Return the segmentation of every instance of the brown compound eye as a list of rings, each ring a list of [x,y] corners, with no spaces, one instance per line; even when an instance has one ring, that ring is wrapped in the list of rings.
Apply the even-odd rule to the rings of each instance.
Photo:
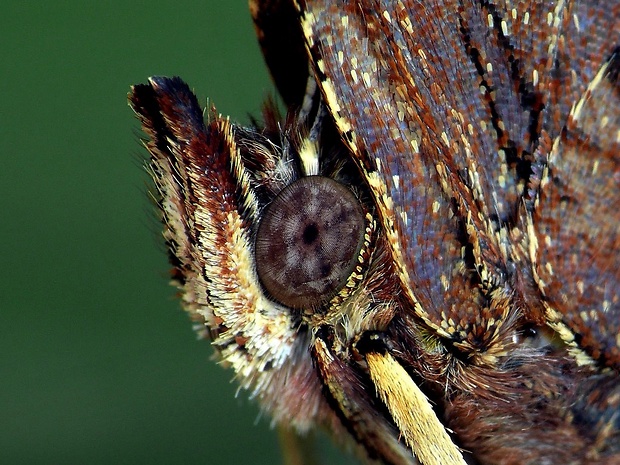
[[[315,306],[326,301],[338,292],[345,284],[357,262],[357,258],[364,241],[365,223],[364,212],[358,200],[348,188],[329,178],[318,176],[307,176],[299,179],[282,190],[266,209],[259,225],[255,244],[256,264],[259,278],[267,291],[276,301],[293,308],[306,308]]]

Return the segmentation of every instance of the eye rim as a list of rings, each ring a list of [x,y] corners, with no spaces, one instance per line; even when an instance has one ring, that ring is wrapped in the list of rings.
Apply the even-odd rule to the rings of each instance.
[[[273,300],[291,309],[315,311],[357,281],[361,270],[360,263],[366,261],[371,219],[364,204],[351,188],[332,178],[320,175],[312,175],[299,178],[286,186],[280,192],[262,211],[260,217],[254,240],[254,250],[255,266],[259,281],[266,294]],[[355,227],[350,234],[355,240],[349,241],[346,266],[342,266],[342,261],[332,266],[341,270],[334,278],[327,281],[331,284],[322,292],[291,292],[293,283],[281,283],[268,273],[274,266],[266,252],[274,247],[266,241],[273,240],[278,230],[267,229],[275,220],[284,218],[284,213],[274,213],[274,209],[284,206],[290,206],[291,200],[306,197],[310,191],[316,191],[312,195],[325,190],[337,193],[340,201],[336,203],[332,202],[331,197],[324,199],[320,205],[321,212],[333,205],[346,206],[347,213],[352,216],[347,222],[355,221]],[[295,270],[299,271],[304,266],[293,260],[296,266],[288,271],[288,275]],[[291,218],[287,217],[289,221],[303,221],[303,209],[299,208],[302,217]],[[330,248],[344,249],[344,242],[337,245],[332,244]],[[322,241],[330,240],[324,236],[334,235],[327,229],[323,236]],[[298,202],[303,207],[307,207],[310,202]],[[336,229],[343,223],[337,222]],[[285,209],[289,214],[292,208]]]

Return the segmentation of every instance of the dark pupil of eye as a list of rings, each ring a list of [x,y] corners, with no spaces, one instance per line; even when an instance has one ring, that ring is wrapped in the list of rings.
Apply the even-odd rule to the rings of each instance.
[[[314,223],[311,224],[306,226],[303,232],[303,240],[304,244],[309,245],[316,241],[319,233],[317,225]]]
[[[303,177],[287,186],[266,209],[259,224],[255,245],[256,261],[258,276],[267,292],[276,300],[287,306],[295,308],[306,308],[316,306],[328,300],[343,287],[355,266],[360,249],[363,243],[365,224],[363,211],[358,201],[349,189],[329,178],[318,176]]]

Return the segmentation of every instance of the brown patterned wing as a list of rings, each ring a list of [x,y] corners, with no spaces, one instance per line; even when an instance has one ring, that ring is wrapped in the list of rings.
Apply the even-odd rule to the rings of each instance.
[[[532,227],[535,236],[533,257],[538,284],[544,297],[549,320],[562,333],[566,334],[565,339],[576,346],[576,353],[584,363],[594,362],[620,371],[620,264],[618,258],[620,247],[620,121],[620,87],[618,81],[618,72],[620,68],[620,48],[607,54],[607,60],[598,65],[598,71],[587,84],[579,99],[575,101],[562,131],[554,137],[545,137],[548,164],[544,167],[542,181],[532,212]],[[564,323],[569,329],[563,332]]]
[[[340,131],[365,172],[376,201],[404,290],[418,315],[440,335],[483,362],[493,362],[493,352],[503,350],[502,340],[507,340],[517,311],[538,325],[552,310],[541,311],[540,298],[533,293],[531,279],[548,258],[535,256],[535,271],[518,269],[529,262],[526,214],[520,209],[523,202],[544,216],[545,208],[532,206],[536,190],[552,149],[548,143],[558,137],[569,123],[570,113],[619,42],[618,5],[608,2],[520,2],[513,6],[491,2],[325,2],[300,2],[304,31],[319,83]],[[614,301],[609,288],[617,287],[617,265],[614,257],[601,278],[610,302]],[[607,204],[606,198],[593,197],[590,203]],[[615,128],[612,109],[609,116],[612,133]],[[520,294],[537,297],[532,303]],[[611,319],[618,321],[617,311],[611,311]],[[564,315],[581,311],[564,309]],[[543,224],[535,219],[534,231]],[[614,228],[618,221],[605,221]],[[562,275],[571,276],[571,268]]]

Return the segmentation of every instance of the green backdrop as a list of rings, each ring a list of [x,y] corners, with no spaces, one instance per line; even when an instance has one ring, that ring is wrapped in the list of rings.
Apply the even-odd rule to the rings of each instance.
[[[276,435],[243,392],[235,398],[236,386],[230,383],[232,374],[209,361],[212,350],[205,341],[197,341],[167,282],[167,265],[156,222],[145,193],[145,175],[139,159],[144,155],[137,141],[138,125],[125,101],[129,86],[155,74],[180,75],[196,90],[202,102],[208,95],[221,112],[247,123],[249,113],[258,114],[262,100],[273,89],[262,62],[245,2],[207,1],[77,2],[26,2],[5,0],[0,17],[2,103],[0,107],[0,264],[0,464],[280,464]],[[344,463],[331,454],[324,463]]]

